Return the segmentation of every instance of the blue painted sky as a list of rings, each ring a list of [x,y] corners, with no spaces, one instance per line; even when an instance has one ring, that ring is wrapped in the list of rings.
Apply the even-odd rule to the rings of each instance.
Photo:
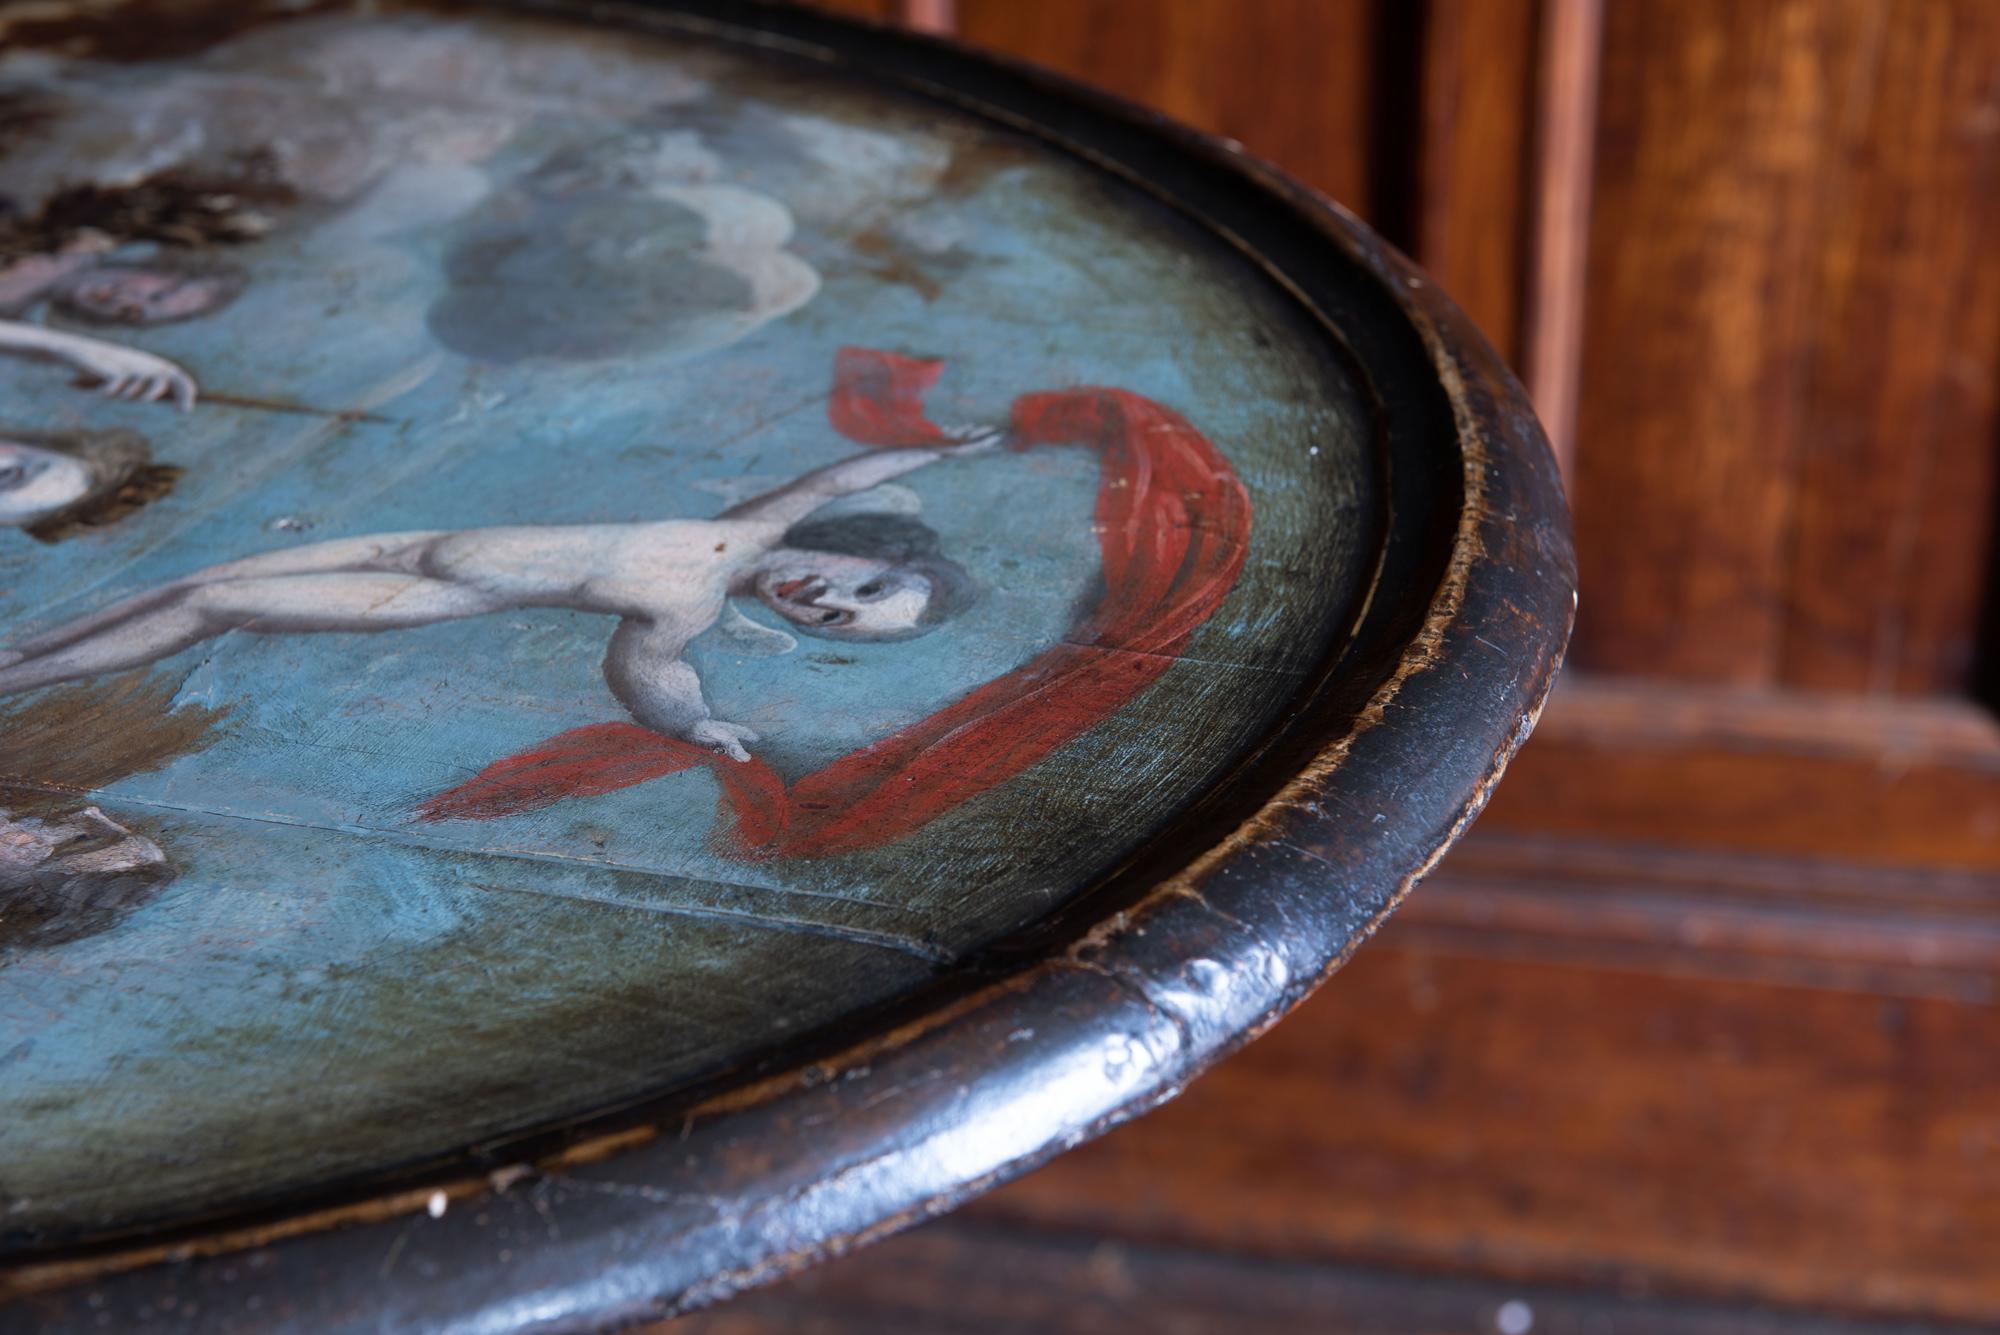
[[[375,156],[279,219],[269,239],[232,250],[251,282],[228,310],[177,326],[105,333],[183,363],[207,390],[380,415],[366,424],[205,404],[190,414],[99,399],[47,366],[0,361],[0,415],[18,427],[129,426],[187,473],[175,493],[115,527],[49,547],[0,530],[0,624],[9,640],[214,561],[341,536],[400,530],[693,517],[852,452],[823,414],[835,349],[853,343],[946,360],[931,410],[939,421],[1000,421],[1016,394],[1080,384],[1118,385],[1175,407],[1224,448],[1250,486],[1258,521],[1245,582],[1192,646],[1173,707],[1146,699],[1018,784],[1000,820],[972,807],[892,851],[835,867],[744,865],[713,852],[714,783],[696,772],[498,822],[414,825],[412,805],[499,757],[570,727],[622,718],[599,673],[610,619],[557,610],[508,613],[384,635],[229,636],[166,661],[183,702],[231,709],[209,749],[119,781],[93,800],[157,837],[182,875],[116,929],[0,967],[0,1185],[51,1221],[136,1207],[61,1148],[104,1144],[158,1194],[242,1191],[378,1161],[603,1101],[909,986],[930,968],[907,951],[854,944],[867,932],[951,951],[1034,916],[1167,820],[1271,720],[1334,635],[1360,557],[1327,520],[1365,503],[1358,413],[1282,297],[1195,227],[1051,155],[1003,154],[968,189],[936,190],[940,167],[999,134],[891,100],[758,76],[715,52],[635,44],[582,111],[572,84],[537,88],[533,113],[479,118],[521,90],[496,74],[428,87],[416,72],[382,93],[402,121],[428,107],[444,150],[349,109]],[[812,300],[720,347],[664,347],[603,360],[483,362],[441,345],[425,322],[442,291],[453,226],[568,149],[616,145],[638,125],[657,154],[716,154],[724,179],[780,200],[799,220],[790,248],[820,275]],[[716,716],[752,725],[779,771],[799,775],[925,714],[1052,644],[1093,591],[1095,459],[1055,449],[939,463],[903,481],[984,596],[961,621],[918,641],[870,646],[813,642],[761,659],[712,634],[691,650]],[[4,68],[18,80],[212,114],[217,143],[251,134],[245,81],[278,108],[270,134],[288,135],[281,65],[333,66],[394,45],[371,25],[332,19],[220,53],[192,70]],[[504,65],[514,30],[494,24],[465,48]],[[778,161],[772,119],[828,156]],[[263,1131],[289,1117],[315,1149],[294,1159]],[[672,112],[652,110],[618,78],[671,91]],[[602,1009],[611,993],[648,996],[641,1019]],[[536,294],[508,293],[506,319],[532,318]],[[577,911],[592,902],[630,910],[629,920]],[[495,1073],[494,1043],[519,1067]]]

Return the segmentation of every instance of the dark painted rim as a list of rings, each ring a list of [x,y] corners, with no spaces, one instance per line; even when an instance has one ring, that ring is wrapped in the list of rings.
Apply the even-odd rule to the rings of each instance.
[[[1263,749],[1154,846],[1047,922],[961,966],[952,983],[753,1070],[578,1125],[469,1149],[455,1158],[204,1225],[42,1252],[0,1277],[0,1330],[129,1329],[167,1323],[208,1330],[594,1331],[685,1311],[932,1216],[1176,1095],[1198,1072],[1261,1033],[1338,968],[1470,822],[1536,719],[1558,667],[1574,608],[1574,571],[1560,481],[1524,393],[1479,334],[1422,273],[1346,213],[1230,145],[1040,70],[937,40],[774,4],[680,0],[590,6],[519,0],[494,6],[643,29],[697,32],[905,89],[1038,136],[1166,200],[1236,245],[1316,313],[1374,393],[1390,504],[1375,586],[1349,640]]]

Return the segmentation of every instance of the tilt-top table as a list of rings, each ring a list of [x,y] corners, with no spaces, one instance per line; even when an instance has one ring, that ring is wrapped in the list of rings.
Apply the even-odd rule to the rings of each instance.
[[[176,24],[172,7],[39,6],[7,19],[0,80],[0,1078],[0,1327],[10,1330],[590,1331],[689,1308],[924,1218],[1160,1102],[1285,1013],[1349,956],[1477,812],[1549,690],[1574,606],[1565,511],[1547,450],[1519,388],[1447,299],[1350,217],[1228,146],[1034,70],[798,9],[689,0],[671,5],[262,5]]]

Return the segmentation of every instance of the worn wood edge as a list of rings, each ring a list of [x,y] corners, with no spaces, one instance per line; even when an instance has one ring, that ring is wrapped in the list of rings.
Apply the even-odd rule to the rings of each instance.
[[[449,1285],[378,1293],[367,1324],[378,1329],[597,1329],[686,1310],[927,1218],[1171,1097],[1202,1068],[1260,1034],[1341,965],[1475,817],[1544,704],[1571,621],[1574,579],[1558,486],[1541,435],[1512,377],[1446,298],[1349,215],[1228,144],[1041,70],[922,38],[870,37],[989,68],[1226,167],[1311,221],[1326,241],[1375,274],[1422,338],[1449,397],[1460,443],[1465,492],[1450,562],[1417,638],[1348,731],[1227,837],[1069,947],[950,1005],[824,1058],[721,1093],[665,1119],[585,1137],[532,1159],[250,1227],[23,1266],[0,1278],[0,1298],[55,1297],[45,1317],[77,1320],[132,1301],[153,1312],[173,1309],[178,1291],[221,1277],[216,1261],[248,1248],[268,1248],[323,1275],[370,1230],[333,1226],[419,1218],[443,1192],[448,1212],[432,1224],[441,1235],[471,1212],[456,1202],[525,1200],[510,1189],[527,1178],[554,1188],[605,1163],[643,1170],[643,1160],[733,1147],[742,1119],[817,1121],[814,1107],[851,1085],[877,1089],[887,1076],[923,1073],[935,1048],[963,1048],[985,1030],[1048,1011],[1081,985],[1093,995],[1070,1045],[1092,1047],[1121,1008],[1133,1018],[1126,1043],[1148,1059],[1137,1077],[1107,1086],[1016,1153],[988,1154],[979,1171],[907,1173],[873,1191],[844,1185],[911,1157],[913,1145],[888,1137],[831,1174],[815,1159],[812,1187],[834,1186],[839,1210],[799,1211],[798,1191],[777,1194],[794,1227],[774,1218],[735,1264],[715,1265],[685,1222],[672,1223],[637,1275],[580,1272],[553,1278],[530,1315],[520,1295],[531,1286],[471,1261],[477,1238],[445,1243],[455,1259]],[[1261,942],[1237,899],[1298,897],[1346,870],[1374,870],[1324,841],[1339,832],[1323,805],[1335,784],[1376,751],[1408,742],[1426,693],[1488,725],[1477,776],[1417,840],[1423,847],[1389,854],[1402,867],[1358,919],[1304,941]],[[1528,604],[1519,670],[1496,701],[1480,701],[1448,669],[1468,665],[1472,604],[1520,615]],[[1238,938],[1227,966],[1199,957],[1227,983],[1256,975],[1247,995],[1224,989],[1222,1006],[1204,1003],[1153,955],[1212,933]],[[1057,1061],[1039,1058],[974,1067],[978,1077],[1043,1083]],[[746,1212],[779,1213],[772,1175],[732,1185]],[[1498,556],[1526,519],[1547,567],[1531,570]],[[278,1298],[304,1299],[291,1275],[254,1286]],[[83,1295],[68,1287],[116,1278],[118,1292]],[[1489,494],[1496,479],[1522,489],[1506,506]],[[683,1192],[720,1215],[723,1196]],[[449,1291],[450,1302],[435,1312],[424,1299]],[[149,1272],[136,1268],[178,1259],[189,1264]],[[978,1125],[1004,1119],[1004,1099]],[[1268,864],[1275,858],[1287,862],[1278,885]],[[737,1213],[722,1231],[739,1232],[745,1217]]]

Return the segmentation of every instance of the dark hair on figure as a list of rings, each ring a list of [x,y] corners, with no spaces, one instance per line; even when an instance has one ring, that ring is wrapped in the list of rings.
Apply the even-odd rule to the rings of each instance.
[[[280,163],[269,149],[237,154],[217,167],[171,166],[138,180],[112,184],[80,183],[59,189],[30,214],[18,207],[0,210],[0,264],[27,256],[52,255],[90,235],[117,245],[148,241],[171,247],[193,249],[255,241],[267,235],[274,225],[274,211],[300,202],[298,193],[284,178]],[[9,108],[0,102],[0,120]]]
[[[83,463],[89,474],[89,489],[75,500],[22,526],[24,531],[43,543],[54,543],[84,531],[113,523],[171,492],[182,470],[176,466],[153,463],[148,443],[137,433],[122,429],[76,430],[61,432],[16,430],[0,425],[0,439],[68,455]]]
[[[940,536],[924,522],[906,515],[877,512],[864,512],[803,521],[787,531],[782,542],[788,547],[876,559],[924,577],[930,588],[930,596],[917,624],[926,631],[966,611],[978,600],[978,590],[966,569],[940,552]]]

